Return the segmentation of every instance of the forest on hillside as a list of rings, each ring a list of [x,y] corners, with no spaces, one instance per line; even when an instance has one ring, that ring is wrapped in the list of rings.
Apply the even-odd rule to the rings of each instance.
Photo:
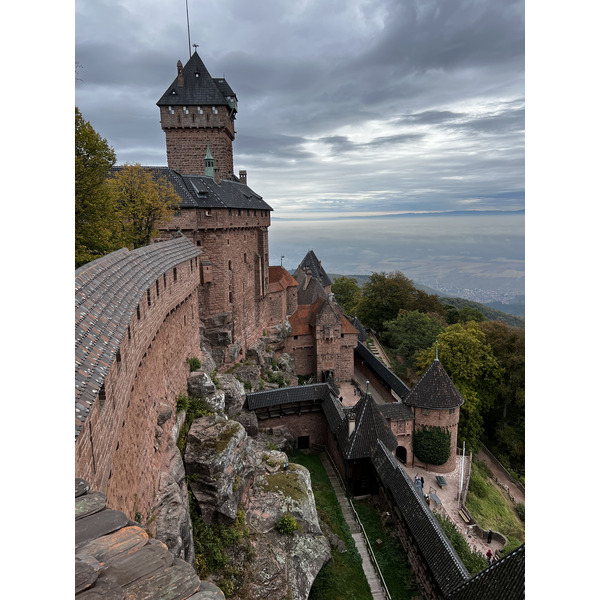
[[[458,437],[460,447],[465,442],[468,449],[476,452],[483,442],[514,476],[524,480],[525,470],[525,324],[518,320],[518,326],[488,316],[467,302],[460,307],[416,288],[412,282],[399,271],[391,273],[374,273],[361,285],[352,277],[338,276],[331,287],[336,301],[348,315],[358,317],[363,326],[377,336],[392,361],[394,372],[411,388],[437,356],[465,401],[461,409]]]

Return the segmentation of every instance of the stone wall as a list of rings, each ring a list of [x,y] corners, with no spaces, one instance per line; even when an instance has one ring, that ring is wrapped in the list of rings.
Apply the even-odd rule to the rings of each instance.
[[[233,344],[236,348],[223,353],[223,363],[228,364],[244,356],[244,348],[249,348],[256,343],[269,323],[268,227],[270,223],[270,212],[266,210],[218,209],[181,209],[181,215],[175,217],[162,234],[161,238],[166,239],[177,227],[202,250],[202,262],[210,262],[209,277],[203,277],[198,299],[199,318],[206,319],[214,315],[230,314],[226,328],[218,327],[221,333],[217,343],[226,347]]]
[[[321,411],[317,413],[304,413],[300,414],[261,420],[259,422],[259,426],[261,430],[275,429],[282,426],[286,427],[295,440],[296,444],[298,443],[298,437],[310,436],[310,444],[317,444],[323,446],[327,444],[329,433],[329,428],[325,416]]]
[[[111,505],[133,519],[136,510],[145,517],[150,507],[162,464],[162,450],[174,422],[176,400],[178,393],[185,390],[189,368],[185,361],[189,356],[201,356],[198,307],[199,263],[196,258],[177,266],[158,278],[143,294],[114,360],[104,380],[104,384],[85,421],[76,442],[75,453],[75,475],[88,481],[93,488],[106,494]]]
[[[183,174],[196,175],[205,175],[204,159],[209,145],[214,161],[214,167],[219,169],[222,178],[229,178],[233,172],[233,153],[232,144],[235,134],[233,121],[229,115],[231,110],[225,106],[217,106],[187,107],[187,114],[182,106],[160,106],[161,126],[166,135],[167,165]]]

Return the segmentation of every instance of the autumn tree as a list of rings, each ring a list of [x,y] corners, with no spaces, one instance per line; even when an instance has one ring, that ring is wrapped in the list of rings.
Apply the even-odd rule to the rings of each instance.
[[[108,144],[83,117],[76,106],[75,111],[75,263],[77,267],[119,248],[120,229],[113,201],[106,185],[106,176],[116,160],[114,151]]]
[[[331,284],[331,290],[335,297],[336,302],[343,308],[346,314],[353,315],[355,310],[356,305],[360,297],[360,288],[356,279],[344,276],[340,276]]]
[[[109,192],[116,208],[117,214],[122,226],[121,238],[124,245],[131,249],[148,245],[158,233],[160,227],[170,221],[179,204],[180,200],[172,185],[162,176],[142,167],[138,164],[126,164],[115,173],[108,181]]]
[[[503,371],[494,355],[491,347],[486,341],[486,336],[475,321],[462,324],[454,324],[447,327],[438,337],[438,355],[441,363],[465,401],[461,408],[458,435],[459,445],[464,440],[469,449],[476,451],[480,446],[480,441],[483,434],[483,417],[493,406],[496,389],[503,375]],[[417,355],[417,365],[422,373],[436,357],[436,344],[421,352]]]

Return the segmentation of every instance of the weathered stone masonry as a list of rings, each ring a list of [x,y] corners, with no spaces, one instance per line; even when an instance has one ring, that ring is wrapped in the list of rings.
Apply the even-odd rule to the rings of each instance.
[[[182,238],[131,251],[124,249],[87,264],[76,271],[76,449],[76,476],[85,479],[97,490],[106,493],[110,505],[133,518],[136,511],[146,515],[152,502],[162,463],[162,452],[175,418],[175,404],[178,393],[185,390],[189,368],[185,361],[190,356],[201,356],[197,292],[200,280],[199,250],[186,239]]]

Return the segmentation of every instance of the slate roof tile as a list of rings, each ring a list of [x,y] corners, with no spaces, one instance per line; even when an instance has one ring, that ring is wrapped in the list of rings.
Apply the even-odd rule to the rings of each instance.
[[[395,374],[391,371],[360,341],[355,349],[355,352],[361,360],[365,362],[371,370],[375,372],[384,382],[402,398],[405,398],[410,390]]]
[[[435,359],[404,400],[407,405],[430,409],[448,409],[460,406],[464,403],[464,400],[443,368],[440,361]]]
[[[447,595],[450,591],[463,583],[469,578],[469,574],[452,545],[444,533],[432,512],[425,503],[422,497],[396,459],[383,443],[379,443],[372,457],[373,464],[381,480],[391,493],[409,531],[418,546],[425,565],[431,576],[443,594]]]

